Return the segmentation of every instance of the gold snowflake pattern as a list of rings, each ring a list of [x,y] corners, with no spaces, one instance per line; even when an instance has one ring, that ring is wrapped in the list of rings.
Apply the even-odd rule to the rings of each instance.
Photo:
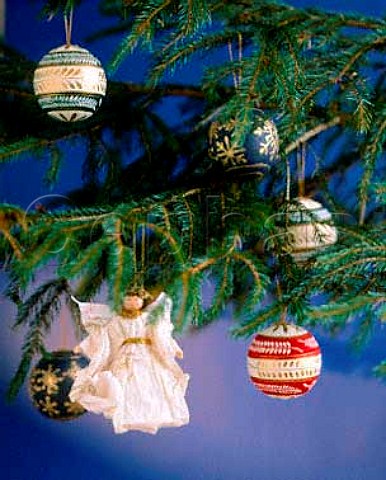
[[[247,163],[247,160],[245,156],[245,149],[242,147],[240,147],[236,144],[232,144],[231,140],[229,135],[227,135],[220,141],[216,141],[217,159],[220,160],[225,167],[238,165]]]
[[[258,150],[259,154],[268,157],[270,161],[274,160],[278,153],[279,141],[277,131],[275,125],[270,121],[266,121],[263,126],[260,126],[254,129],[253,133],[258,139],[259,137]]]
[[[57,393],[59,389],[59,383],[63,380],[64,376],[60,373],[60,369],[54,369],[52,365],[48,365],[47,369],[35,369],[34,373],[31,379],[30,386],[32,392],[37,392],[46,391],[47,394],[50,395]]]
[[[47,395],[48,396],[45,396],[44,400],[39,400],[37,405],[40,410],[44,413],[50,417],[56,417],[60,415],[60,410],[58,410],[58,403],[54,401]]]
[[[64,406],[66,409],[66,414],[69,416],[77,417],[85,413],[85,410],[82,405],[77,402],[66,401],[64,402]]]
[[[245,148],[232,141],[231,135],[235,124],[231,122],[223,126],[219,125],[216,121],[211,126],[209,133],[209,138],[210,148],[209,153],[211,157],[219,161],[226,167],[244,164],[248,162],[245,156]]]
[[[252,133],[247,136],[246,143],[242,145],[234,139],[232,137],[235,127],[235,121],[233,120],[223,125],[216,122],[212,123],[209,130],[209,156],[212,158],[221,162],[225,168],[236,167],[250,167],[254,169],[262,168],[267,169],[269,165],[265,165],[264,158],[270,162],[274,161],[277,157],[279,149],[279,140],[277,130],[274,122],[267,120],[262,124],[255,127]]]

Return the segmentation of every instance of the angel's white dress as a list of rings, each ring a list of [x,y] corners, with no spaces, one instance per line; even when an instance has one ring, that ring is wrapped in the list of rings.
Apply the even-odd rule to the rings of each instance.
[[[115,433],[121,433],[131,430],[139,430],[149,433],[156,433],[159,427],[176,427],[189,423],[189,412],[185,397],[189,376],[185,374],[175,360],[176,354],[182,351],[172,336],[173,325],[170,320],[172,301],[165,293],[161,293],[155,301],[142,310],[140,315],[134,318],[126,318],[112,312],[107,305],[101,304],[77,302],[80,308],[82,322],[89,336],[79,344],[78,349],[91,359],[89,365],[77,374],[70,393],[70,399],[80,403],[88,411],[103,414],[112,421]]]

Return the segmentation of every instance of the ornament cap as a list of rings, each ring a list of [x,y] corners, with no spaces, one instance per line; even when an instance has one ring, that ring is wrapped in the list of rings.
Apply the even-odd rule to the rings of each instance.
[[[286,323],[280,323],[271,326],[258,333],[260,335],[270,337],[277,337],[288,336],[290,337],[302,335],[308,332],[307,330],[300,326],[292,324]]]

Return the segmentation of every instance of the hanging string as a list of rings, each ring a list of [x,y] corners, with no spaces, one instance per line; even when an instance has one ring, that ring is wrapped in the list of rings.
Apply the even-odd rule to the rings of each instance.
[[[287,324],[287,312],[288,308],[287,305],[283,305],[283,307],[282,311],[280,315],[280,319],[277,323],[278,327],[279,325],[284,327],[284,330],[286,330]],[[283,298],[283,294],[280,280],[278,276],[276,278],[276,284],[278,300],[282,303]]]
[[[301,146],[298,148],[297,153],[297,163],[298,185],[298,196],[300,197],[304,197],[305,195],[305,178],[306,156],[306,144],[301,142]]]
[[[240,88],[241,82],[241,65],[243,50],[243,39],[241,33],[238,33],[238,58],[240,66],[239,67],[237,75],[238,81],[238,88]]]
[[[61,308],[59,318],[59,331],[60,345],[60,349],[64,350],[68,348],[68,334],[65,315],[64,316],[63,308]]]
[[[145,256],[146,252],[146,230],[144,225],[142,225],[141,234],[141,274],[140,285],[142,289],[144,286],[144,281],[146,258]]]
[[[360,205],[359,216],[358,224],[359,226],[363,226],[365,222],[366,216],[367,202],[367,198],[364,198]]]
[[[234,59],[233,57],[232,44],[231,40],[228,40],[228,53],[230,61],[233,63]],[[234,83],[235,90],[238,90],[239,86],[237,74],[232,68],[233,85]]]
[[[298,197],[305,197],[305,189],[306,167],[306,143],[302,141],[297,150],[297,165],[298,187]],[[307,43],[306,50],[312,50],[312,37],[310,37]]]
[[[301,171],[302,179],[302,189],[303,187],[302,196],[306,195],[305,194],[305,190],[306,176],[306,159],[307,149],[307,145],[308,144],[304,143],[302,145],[302,173]]]
[[[290,202],[290,196],[291,178],[291,171],[290,162],[287,156],[286,159],[286,197],[285,197],[287,202]]]
[[[188,259],[191,260],[193,255],[193,251],[194,231],[194,219],[193,214],[188,201],[184,195],[183,200],[189,219],[189,248]]]
[[[138,271],[137,270],[137,246],[136,229],[136,225],[137,224],[133,223],[132,230],[132,239],[133,259],[133,263],[134,283],[134,288],[138,287],[137,286]]]
[[[287,323],[287,314],[288,308],[287,306],[283,306],[283,309],[281,313],[279,322],[277,323],[282,326],[286,332],[288,324]]]
[[[241,80],[241,68],[239,67],[236,71],[232,70],[233,83],[236,91],[240,88]],[[243,42],[241,33],[238,33],[238,60],[241,64],[242,56]],[[228,45],[228,53],[229,59],[233,64],[234,58],[233,54],[232,41],[228,40],[227,47]]]
[[[239,31],[238,33],[238,50],[239,48],[238,55],[239,60],[241,63],[242,57],[242,51],[243,45],[242,40],[242,35]]]
[[[69,11],[64,13],[64,25],[65,29],[66,45],[68,48],[71,44],[72,29],[73,23],[73,9],[72,7]]]
[[[298,191],[298,195],[300,198],[301,194],[301,191],[302,187],[301,182],[301,146],[299,146],[296,151],[296,169],[297,175]]]

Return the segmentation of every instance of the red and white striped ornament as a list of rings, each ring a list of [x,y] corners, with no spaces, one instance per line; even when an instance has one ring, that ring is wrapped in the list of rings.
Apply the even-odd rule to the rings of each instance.
[[[321,351],[318,343],[313,335],[303,328],[295,325],[288,324],[272,326],[257,334],[249,347],[247,357],[247,367],[250,378],[255,387],[266,395],[277,398],[286,399],[294,398],[308,393],[316,383],[320,375],[322,363]]]

